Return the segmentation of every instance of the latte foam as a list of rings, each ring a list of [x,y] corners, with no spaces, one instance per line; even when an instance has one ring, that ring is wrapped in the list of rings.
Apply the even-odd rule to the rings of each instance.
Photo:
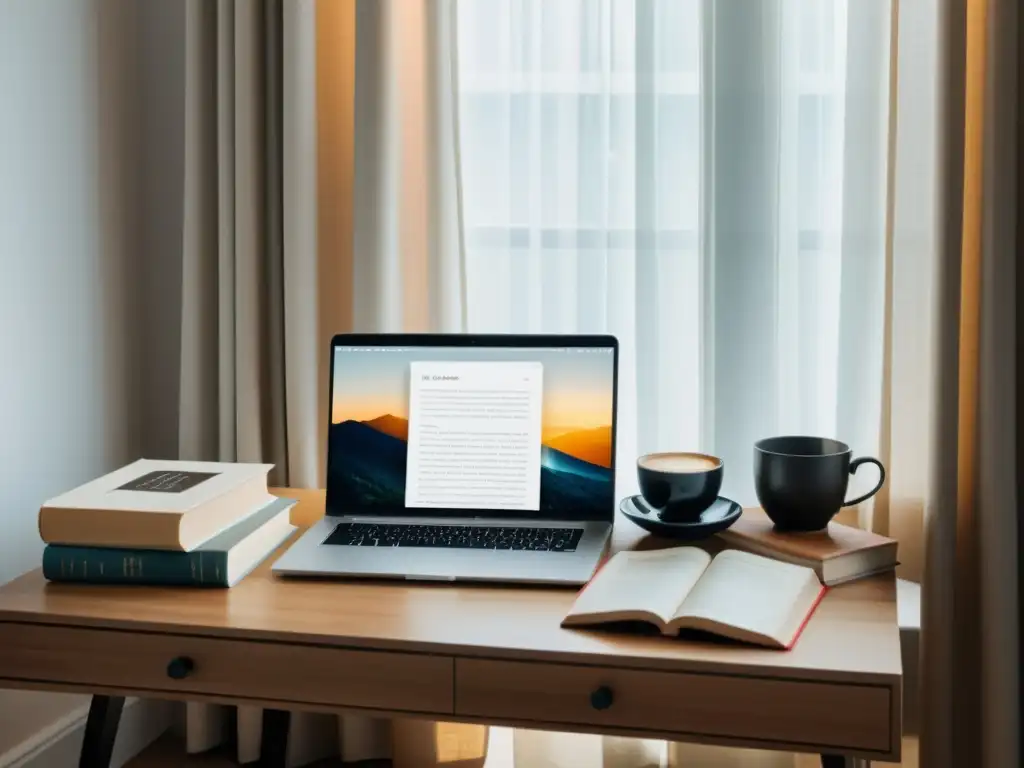
[[[701,454],[689,453],[664,453],[662,454],[653,454],[642,458],[639,463],[641,467],[655,471],[675,473],[688,473],[705,472],[720,467],[720,461],[712,457]]]

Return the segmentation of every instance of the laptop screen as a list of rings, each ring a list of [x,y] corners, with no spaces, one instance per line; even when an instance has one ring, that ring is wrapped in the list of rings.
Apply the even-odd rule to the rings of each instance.
[[[328,504],[333,514],[406,514],[553,518],[569,520],[611,520],[614,508],[614,434],[616,363],[614,340],[603,346],[532,347],[492,346],[367,346],[335,344],[333,350],[328,462]]]

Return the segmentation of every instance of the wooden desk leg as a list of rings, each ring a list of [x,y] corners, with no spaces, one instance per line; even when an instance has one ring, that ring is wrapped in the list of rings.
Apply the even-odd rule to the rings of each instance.
[[[110,762],[124,702],[124,697],[92,695],[80,755],[79,768],[108,768]]]
[[[262,719],[262,728],[259,767],[264,768],[285,768],[287,759],[287,750],[290,725],[290,713],[284,710],[264,709]]]
[[[821,754],[820,756],[822,768],[847,768],[850,764],[845,756],[833,754]]]

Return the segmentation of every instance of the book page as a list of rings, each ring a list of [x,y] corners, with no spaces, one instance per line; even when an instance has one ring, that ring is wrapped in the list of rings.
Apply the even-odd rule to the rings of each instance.
[[[410,407],[405,506],[412,508],[439,508],[540,510],[541,418],[543,367],[540,362],[414,362],[410,364]]]
[[[821,587],[814,570],[736,550],[725,550],[717,555],[676,612],[676,617],[690,617],[708,620],[775,639],[781,645],[788,644],[818,597]]]
[[[628,620],[623,614],[649,613],[666,623],[672,618],[683,599],[698,581],[712,559],[707,553],[695,546],[645,551],[625,551],[614,555],[582,591],[567,618],[586,616],[609,621]]]

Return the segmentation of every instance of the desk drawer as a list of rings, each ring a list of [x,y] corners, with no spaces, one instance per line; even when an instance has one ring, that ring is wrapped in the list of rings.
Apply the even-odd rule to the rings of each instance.
[[[766,744],[806,745],[809,752],[826,748],[883,752],[890,749],[890,690],[884,687],[776,680],[707,674],[691,674],[523,662],[457,659],[456,664],[455,699],[457,716],[553,725],[602,727],[680,735],[681,740],[688,734]]]
[[[94,685],[142,693],[166,691],[277,702],[448,714],[453,710],[451,657],[340,649],[321,646],[108,630],[93,630],[0,622],[0,677],[75,685]],[[192,663],[179,664],[169,671],[171,661],[184,658]],[[170,673],[185,674],[178,680]]]

